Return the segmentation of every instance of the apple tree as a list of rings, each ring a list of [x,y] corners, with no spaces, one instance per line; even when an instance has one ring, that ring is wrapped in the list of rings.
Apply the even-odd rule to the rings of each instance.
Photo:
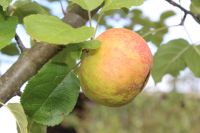
[[[154,56],[151,74],[156,83],[160,82],[164,75],[169,74],[175,77],[179,75],[179,72],[185,68],[189,68],[195,76],[200,77],[200,45],[196,44],[192,44],[183,38],[171,40],[165,44],[162,43],[165,35],[169,32],[169,26],[164,22],[170,17],[176,14],[172,11],[168,11],[161,13],[159,21],[153,21],[148,16],[144,17],[141,10],[134,8],[143,4],[145,0],[67,0],[67,7],[63,7],[61,0],[47,0],[50,2],[60,2],[64,17],[61,19],[53,15],[51,9],[33,0],[0,0],[0,47],[1,53],[8,55],[19,55],[18,59],[0,78],[0,101],[2,106],[6,106],[15,115],[18,126],[19,132],[24,133],[46,133],[46,126],[54,126],[60,124],[67,115],[74,110],[80,91],[80,84],[78,75],[78,71],[81,61],[88,52],[97,49],[101,48],[101,42],[95,39],[97,30],[102,27],[109,29],[114,27],[106,21],[106,17],[112,17],[117,14],[122,19],[130,18],[131,22],[123,27],[132,30],[139,25],[143,28],[135,31],[143,37],[147,42],[151,42],[158,49]],[[179,9],[184,13],[181,20],[170,27],[182,26],[189,15],[200,25],[200,5],[198,0],[192,0],[190,6],[189,10],[183,7],[178,3],[171,0],[165,0],[167,5],[168,4]],[[21,35],[15,32],[18,25],[22,26],[30,37],[31,44],[31,48],[26,48],[21,40]],[[17,95],[21,97],[21,102],[5,104],[8,100]],[[27,81],[28,83],[22,92],[21,88]]]

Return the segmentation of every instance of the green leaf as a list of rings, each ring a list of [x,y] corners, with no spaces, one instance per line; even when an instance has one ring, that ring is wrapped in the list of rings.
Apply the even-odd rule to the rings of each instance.
[[[95,9],[102,4],[104,0],[68,0],[71,1],[77,4],[83,8],[83,9],[91,11]]]
[[[191,0],[191,2],[190,9],[193,13],[198,14],[200,15],[200,4],[199,0]]]
[[[12,1],[13,0],[1,0],[0,3],[0,4],[3,8],[4,12],[6,10],[9,5]]]
[[[12,44],[8,45],[2,49],[0,51],[1,52],[4,54],[11,56],[14,56],[19,54],[19,52],[17,48],[15,43],[10,43]]]
[[[42,125],[35,122],[29,118],[27,118],[28,120],[28,133],[47,133],[47,126]],[[17,126],[17,129],[18,133],[22,133],[20,130],[19,126]]]
[[[15,32],[17,24],[18,23],[17,18],[12,16],[13,17],[4,17],[1,13],[0,11],[0,49],[1,49],[6,46],[10,44],[11,40],[15,35]]]
[[[38,41],[49,42],[47,43],[56,44],[61,44],[78,43],[84,41],[92,36],[94,32],[94,30],[93,28],[84,26],[79,28],[74,28],[58,19],[57,17],[45,15],[37,14],[39,15],[31,15],[24,18],[24,22],[27,33],[34,39]]]
[[[200,60],[199,62],[200,56],[200,45],[196,45],[195,47],[195,45],[191,45],[190,47],[185,54],[184,58],[187,65],[194,74],[196,76],[200,77]]]
[[[17,16],[21,24],[23,22],[23,18],[26,16],[30,15],[31,14],[49,14],[48,9],[42,6],[36,2],[26,1],[17,1],[13,4],[12,8],[14,9],[12,11],[14,16]]]
[[[75,67],[77,62],[76,61],[80,59],[82,52],[83,49],[96,49],[100,47],[100,41],[96,40],[92,40],[90,41],[86,41],[81,43],[75,44],[70,44],[65,47],[57,56],[53,58],[52,62],[55,63],[63,64],[63,63],[69,66],[71,66],[70,69],[74,68]]]
[[[40,72],[34,77],[30,80],[21,98],[21,102],[28,116],[36,122],[45,125],[52,126],[58,124],[63,120],[64,116],[68,115],[73,109],[76,103],[79,94],[80,84],[79,86],[79,81],[75,75],[69,70],[67,65],[60,64],[48,63],[48,64],[44,66]]]
[[[41,125],[35,122],[30,119],[28,119],[28,133],[47,133],[47,127],[43,125]]]
[[[78,45],[70,44],[66,46],[57,56],[53,58],[52,62],[55,63],[65,64],[70,68],[68,69],[72,69],[74,66],[75,68],[76,62],[79,58],[80,59],[82,51],[82,50]]]
[[[180,39],[176,39],[178,40],[173,40],[164,45],[161,46],[156,53],[154,57],[154,63],[152,71],[152,75],[156,83],[157,82],[161,81],[161,78],[166,74],[170,74],[174,76],[176,76],[178,75],[180,70],[184,69],[186,66],[185,62],[184,61],[184,54],[186,53],[190,46],[188,42],[186,40]]]
[[[160,21],[163,21],[170,17],[175,15],[175,12],[171,11],[165,11],[167,12],[163,12],[160,17]]]
[[[24,111],[22,106],[20,105],[22,104],[16,103],[10,103],[5,106],[11,111],[11,112],[14,116],[17,122],[17,124],[19,128],[21,133],[28,133],[27,127],[28,125],[28,123],[25,112]]]
[[[90,41],[86,41],[79,44],[79,46],[83,49],[98,49],[100,46],[101,42],[97,40],[92,40]]]
[[[133,6],[138,6],[142,4],[144,0],[105,0],[105,4],[102,10],[103,12],[115,9],[125,8],[129,8]]]

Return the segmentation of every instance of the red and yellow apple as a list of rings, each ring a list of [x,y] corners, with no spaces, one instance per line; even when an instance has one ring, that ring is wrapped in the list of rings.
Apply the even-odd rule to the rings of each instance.
[[[82,88],[83,91],[88,98],[98,103],[108,106],[120,106],[129,103],[143,88],[148,78],[152,64],[152,55],[150,50],[145,41],[141,36],[134,32],[130,30],[122,28],[114,28],[106,31],[96,38],[102,43],[99,49],[89,51],[88,55],[87,55],[82,59],[79,71],[79,76]]]

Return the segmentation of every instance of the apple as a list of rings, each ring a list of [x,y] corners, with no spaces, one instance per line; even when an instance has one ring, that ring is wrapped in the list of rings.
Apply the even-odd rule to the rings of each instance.
[[[81,64],[79,70],[79,76],[83,92],[91,100],[106,106],[119,106],[124,105],[130,102],[135,96],[139,94],[144,87],[148,79],[152,65],[152,55],[150,50],[146,42],[141,36],[134,32],[130,30],[123,28],[114,28],[106,31],[101,34],[96,38],[102,43],[99,49],[89,51],[89,53],[82,59]]]

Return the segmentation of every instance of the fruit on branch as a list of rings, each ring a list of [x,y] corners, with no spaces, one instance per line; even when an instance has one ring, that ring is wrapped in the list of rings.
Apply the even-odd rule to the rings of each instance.
[[[147,44],[141,36],[134,32],[130,30],[122,28],[115,28],[107,30],[103,33],[96,39],[102,43],[99,49],[89,51],[89,53],[82,59],[79,71],[79,76],[81,83],[82,89],[86,96],[90,99],[98,103],[108,106],[120,106],[129,103],[144,87],[148,79],[150,71],[152,64],[152,55],[150,50]]]

